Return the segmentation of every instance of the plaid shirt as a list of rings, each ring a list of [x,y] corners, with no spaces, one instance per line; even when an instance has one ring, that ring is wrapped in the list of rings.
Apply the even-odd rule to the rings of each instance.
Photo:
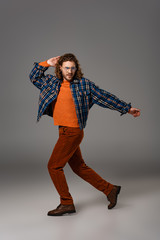
[[[131,103],[127,104],[127,103],[121,100],[114,95],[102,89],[95,85],[95,83],[85,78],[79,79],[74,79],[70,84],[71,91],[74,101],[79,125],[81,129],[85,128],[88,116],[89,110],[94,104],[96,104],[102,107],[111,109],[119,111],[122,115],[128,112],[131,107]],[[37,118],[37,122],[39,121],[42,115],[47,115],[53,117],[53,113],[51,104],[57,97],[61,86],[62,80],[61,80],[50,74],[43,74],[49,67],[40,66],[36,61],[30,74],[29,77],[32,83],[40,90],[39,99],[39,106]]]

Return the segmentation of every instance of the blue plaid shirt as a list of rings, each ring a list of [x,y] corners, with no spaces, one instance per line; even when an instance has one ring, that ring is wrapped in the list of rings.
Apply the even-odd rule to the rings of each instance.
[[[85,78],[79,79],[73,79],[70,84],[71,91],[74,101],[79,125],[81,129],[85,128],[88,116],[89,110],[94,104],[96,104],[102,107],[111,109],[119,111],[122,115],[127,113],[131,107],[131,103],[127,104],[127,103],[121,100],[114,95],[102,89],[95,85],[95,83]],[[39,121],[42,115],[47,115],[53,117],[53,113],[51,104],[57,97],[61,86],[62,80],[58,79],[57,77],[50,74],[44,74],[48,67],[41,66],[38,62],[34,62],[34,66],[29,75],[31,82],[40,90],[39,99],[39,105],[37,118],[37,122]]]

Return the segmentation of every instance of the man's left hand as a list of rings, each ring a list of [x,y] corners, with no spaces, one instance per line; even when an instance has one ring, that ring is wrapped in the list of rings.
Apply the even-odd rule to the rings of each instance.
[[[128,112],[130,114],[134,116],[135,117],[141,116],[140,115],[140,109],[134,108],[130,108]]]

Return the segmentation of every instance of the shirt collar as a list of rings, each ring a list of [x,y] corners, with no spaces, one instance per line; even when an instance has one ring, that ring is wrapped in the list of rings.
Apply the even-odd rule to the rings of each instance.
[[[79,83],[79,79],[72,79],[74,80],[70,82],[76,84]],[[56,82],[57,81],[61,83],[63,82],[63,80],[56,78]]]

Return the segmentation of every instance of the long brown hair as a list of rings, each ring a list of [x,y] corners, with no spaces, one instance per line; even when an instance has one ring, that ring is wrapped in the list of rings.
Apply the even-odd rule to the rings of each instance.
[[[60,66],[62,66],[63,62],[67,61],[71,61],[75,63],[76,67],[76,71],[74,77],[74,78],[79,79],[81,79],[83,76],[83,74],[81,70],[79,62],[75,56],[75,55],[71,53],[67,53],[63,55],[62,55],[57,62],[56,66],[55,67],[55,73],[57,78],[62,80],[63,78],[62,73],[60,69]]]

